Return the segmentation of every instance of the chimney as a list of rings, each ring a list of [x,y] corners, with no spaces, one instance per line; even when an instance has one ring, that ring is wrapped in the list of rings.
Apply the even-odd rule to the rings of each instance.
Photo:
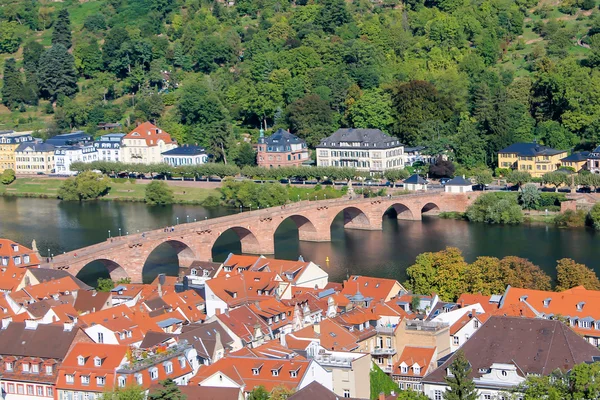
[[[28,319],[26,320],[25,321],[25,329],[35,330],[36,329],[38,325],[38,321],[36,320],[32,320]]]
[[[281,346],[286,347],[287,347],[286,340],[286,333],[284,332],[283,331],[280,335],[280,342]]]
[[[380,392],[378,398],[378,400],[385,400],[386,396],[384,392]]]
[[[92,297],[95,297],[97,295],[97,291],[95,289],[92,293]]]
[[[319,334],[321,333],[320,328],[320,324],[321,323],[317,322],[313,325],[313,329],[315,333]]]
[[[2,319],[2,323],[1,327],[2,329],[6,329],[12,321],[12,317],[6,317]]]
[[[64,325],[64,330],[65,332],[69,332],[72,331],[74,324],[71,322],[65,322]]]

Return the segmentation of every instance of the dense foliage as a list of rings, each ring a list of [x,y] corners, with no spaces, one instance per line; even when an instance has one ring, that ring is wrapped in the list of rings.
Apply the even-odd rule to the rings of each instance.
[[[428,252],[420,254],[416,259],[414,264],[407,269],[405,287],[418,294],[429,295],[434,292],[438,294],[443,301],[454,301],[463,293],[481,293],[487,295],[502,293],[508,284],[515,287],[543,290],[551,290],[551,279],[537,266],[525,259],[510,256],[500,259],[493,257],[478,257],[473,263],[469,264],[465,261],[460,250],[449,246],[444,250],[437,252]]]
[[[98,198],[107,194],[110,188],[110,180],[105,176],[89,171],[81,173],[75,177],[71,177],[65,180],[58,191],[58,197],[63,200],[68,201],[89,200]]]
[[[16,178],[15,171],[11,169],[5,169],[0,175],[0,183],[7,185],[15,181]]]
[[[600,396],[600,387],[598,383],[600,380],[600,363],[595,362],[590,364],[584,363],[576,365],[567,373],[558,370],[547,376],[530,376],[514,390],[516,395],[526,400],[541,399],[558,400],[595,399]]]
[[[513,193],[486,193],[478,198],[466,211],[466,216],[469,221],[478,222],[509,224],[517,224],[522,222],[523,216],[520,205],[519,206]]]
[[[162,206],[170,204],[174,202],[173,190],[164,182],[155,180],[148,184],[145,189],[145,200],[146,204],[151,205],[160,205]]]
[[[156,121],[181,143],[197,143],[207,147],[217,160],[249,165],[248,149],[241,135],[257,136],[259,128],[272,129],[282,127],[302,136],[312,147],[338,127],[372,127],[395,135],[408,145],[425,144],[438,153],[449,149],[452,158],[462,166],[494,165],[497,150],[513,142],[539,138],[541,143],[565,149],[578,145],[591,148],[598,140],[600,122],[600,39],[596,36],[600,22],[592,1],[573,2],[552,11],[532,0],[485,0],[478,3],[442,0],[311,1],[239,0],[231,6],[212,0],[108,0],[51,2],[6,0],[0,16],[0,52],[16,57],[16,67],[6,60],[3,101],[15,114],[3,122],[49,128],[48,135],[76,127],[93,131],[100,121],[131,123],[143,120]]]
[[[479,394],[475,387],[475,384],[469,376],[472,371],[472,369],[462,350],[458,350],[455,358],[449,367],[449,374],[443,378],[447,384],[449,389],[443,393],[443,398],[446,400],[475,400],[479,398]]]

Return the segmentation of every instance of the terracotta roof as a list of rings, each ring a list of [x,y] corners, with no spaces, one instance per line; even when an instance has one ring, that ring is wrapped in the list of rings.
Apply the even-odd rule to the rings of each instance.
[[[11,291],[15,290],[18,285],[22,282],[24,277],[27,270],[25,269],[19,268],[12,266],[0,268],[0,290],[7,291]]]
[[[29,248],[8,239],[0,239],[0,265],[3,267],[10,266],[8,267],[16,266],[21,268],[24,267],[39,266],[40,260],[36,252]],[[20,263],[17,265],[15,259],[17,256]]]
[[[423,377],[428,371],[429,367],[436,352],[436,347],[422,347],[406,346],[399,358],[394,367],[393,375],[412,376]],[[401,367],[402,362],[408,366],[408,372],[402,372]],[[415,373],[413,365],[417,364],[420,368],[419,373]]]
[[[489,303],[492,296],[488,296],[480,294],[471,294],[465,293],[460,296],[456,302],[460,307],[463,307],[479,303],[483,307],[486,312],[490,312],[494,311],[498,309],[498,303]]]
[[[241,306],[241,307],[231,310],[223,314],[215,316],[237,336],[247,343],[252,342],[257,325],[260,328],[263,335],[270,335],[270,328],[263,319],[254,313],[250,307],[246,306]]]
[[[287,346],[282,346],[277,338],[254,348],[249,347],[245,347],[235,352],[231,353],[231,356],[238,356],[266,358],[280,359],[303,358]]]
[[[206,317],[204,313],[198,309],[199,305],[204,303],[202,297],[193,290],[189,290],[182,292],[173,292],[162,296],[161,300],[169,307],[180,312],[188,322],[194,322],[203,321]]]
[[[30,274],[40,283],[51,281],[66,277],[70,277],[76,282],[80,289],[86,290],[92,290],[92,287],[86,284],[76,277],[64,270],[57,270],[46,268],[29,268],[28,273]]]
[[[98,311],[108,307],[112,307],[112,297],[111,292],[100,292],[93,290],[95,291],[82,291],[78,292],[75,302],[74,306],[76,310],[82,313],[86,313]]]
[[[358,347],[357,341],[357,337],[350,332],[345,328],[341,326],[337,323],[329,319],[321,320],[318,326],[309,326],[293,333],[295,338],[302,340],[318,339],[321,346],[328,350],[341,351],[352,351]]]
[[[460,318],[453,324],[451,326],[449,331],[450,335],[455,335],[459,331],[470,321],[475,318],[481,323],[485,322],[490,316],[484,316],[487,314],[478,314],[475,312],[470,312],[465,314]]]
[[[292,323],[292,319],[293,307],[286,305],[274,298],[268,298],[268,299],[251,304],[250,307],[254,312],[268,322],[271,318],[271,324],[269,325],[272,330],[275,330]]]
[[[568,372],[574,365],[586,362],[591,362],[593,357],[600,357],[600,350],[583,339],[561,322],[551,320],[492,316],[483,326],[479,328],[461,348],[472,367],[471,377],[479,377],[489,368],[494,363],[515,364],[522,375],[533,374],[546,376],[557,369]],[[440,367],[425,377],[423,381],[440,383],[444,381],[448,367],[457,355],[453,355]]]
[[[111,389],[115,383],[115,370],[125,361],[127,352],[129,347],[124,345],[119,345],[92,343],[76,343],[64,360],[59,370],[56,388],[66,390],[103,392]],[[98,385],[96,377],[104,377],[105,381],[104,385]],[[89,376],[89,383],[84,385],[81,380],[81,376]],[[73,375],[74,379],[73,383],[67,383],[66,375]],[[95,359],[97,356],[102,361],[100,366],[95,366]],[[79,355],[84,357],[84,365],[80,365],[78,359]]]
[[[54,296],[74,293],[80,290],[79,286],[71,276],[61,278],[42,283],[32,286],[28,286],[22,289],[34,299],[39,300],[48,299]]]
[[[166,144],[170,143],[174,143],[171,137],[168,133],[161,130],[161,129],[149,122],[144,122],[138,126],[129,133],[123,137],[123,140],[132,139],[145,139],[148,147],[158,145],[158,141],[162,140]]]
[[[239,388],[200,386],[193,386],[185,385],[178,387],[180,392],[190,400],[196,399],[207,400],[238,400],[241,396]],[[152,385],[150,389],[150,395],[163,387],[157,384],[158,385]]]
[[[314,381],[309,384],[300,390],[288,397],[288,400],[340,400],[340,396],[339,396],[316,381]]]
[[[344,287],[340,294],[347,296],[354,296],[359,291],[363,296],[372,298],[374,302],[383,301],[388,301],[393,297],[397,295],[399,290],[404,290],[403,286],[397,281],[392,279],[378,278],[354,275],[344,282]]]
[[[208,323],[189,325],[186,328],[177,338],[177,340],[185,340],[195,348],[199,355],[205,358],[213,358],[217,344],[220,341],[226,352],[227,352],[234,341],[224,328],[220,325],[218,321],[208,322]]]
[[[275,296],[276,290],[282,281],[278,274],[271,272],[262,272],[246,271],[242,273],[228,273],[206,281],[205,285],[209,287],[216,296],[227,303],[229,307],[233,307],[250,302],[266,300],[266,296]]]
[[[309,266],[310,263],[302,260],[284,260],[271,258],[267,258],[263,256],[257,256],[237,255],[231,254],[223,264],[225,266],[231,267],[235,269],[240,269],[254,271],[275,272],[279,274],[283,279],[291,282],[295,282],[297,278],[301,275],[305,268]]]
[[[271,391],[275,386],[284,386],[290,389],[296,389],[302,380],[310,364],[310,361],[293,359],[289,360],[249,357],[240,357],[228,356],[211,365],[200,368],[195,376],[190,380],[189,385],[201,385],[203,381],[217,373],[225,375],[243,387],[245,392],[250,392],[256,387],[262,385],[267,391]],[[276,377],[272,372],[274,369],[278,371]]]

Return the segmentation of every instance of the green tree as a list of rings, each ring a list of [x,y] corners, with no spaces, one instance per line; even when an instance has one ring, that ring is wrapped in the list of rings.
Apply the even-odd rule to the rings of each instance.
[[[15,53],[19,48],[21,41],[21,36],[18,32],[18,24],[13,21],[9,22],[3,21],[0,25],[0,53]]]
[[[449,374],[444,379],[450,388],[443,393],[443,398],[449,400],[476,400],[479,396],[472,378],[469,375],[471,374],[472,370],[470,365],[462,350],[458,350],[453,361],[449,367]]]
[[[385,132],[390,132],[393,123],[393,119],[391,113],[391,98],[390,94],[379,89],[366,90],[358,99],[351,102],[346,113],[346,117],[350,126],[356,128],[372,128],[379,129]]]
[[[97,283],[96,289],[101,292],[109,292],[115,287],[115,283],[109,278],[98,278]]]
[[[145,391],[142,387],[138,386],[127,386],[124,388],[118,387],[109,392],[104,392],[100,398],[102,400],[145,400]]]
[[[388,375],[383,372],[379,366],[373,363],[370,373],[370,385],[371,399],[378,399],[380,393],[384,393],[385,395],[389,395],[393,391],[401,393],[398,386]]]
[[[515,185],[519,188],[526,183],[530,182],[531,180],[531,175],[527,172],[515,170],[511,170],[506,177],[507,182],[511,183]]]
[[[252,166],[256,165],[256,154],[251,144],[246,142],[243,142],[238,146],[237,153],[234,159],[236,165],[241,168],[245,166]]]
[[[324,138],[330,135],[334,127],[333,115],[328,103],[317,95],[308,95],[290,104],[287,109],[287,118],[292,131],[307,142],[309,146],[314,147]]]
[[[411,175],[410,174],[407,169],[389,169],[384,172],[384,176],[388,181],[393,183],[395,187],[395,183],[407,178]]]
[[[182,123],[189,125],[195,124],[206,125],[216,122],[224,121],[228,120],[227,111],[216,94],[202,82],[193,82],[183,87],[179,103],[178,108]]]
[[[522,188],[519,194],[519,201],[523,208],[530,210],[538,205],[541,197],[539,190],[535,184],[525,184]]]
[[[248,400],[269,400],[270,396],[269,397],[269,392],[266,390],[264,386],[261,385],[256,387],[250,392],[248,396]]]
[[[102,69],[103,65],[102,60],[102,56],[98,42],[95,38],[92,38],[88,41],[79,41],[75,47],[74,52],[75,64],[77,68],[84,77],[91,77]]]
[[[11,169],[5,169],[0,176],[0,181],[3,185],[7,185],[10,184],[15,181],[16,178],[15,171]]]
[[[148,400],[186,400],[188,397],[182,394],[177,384],[171,379],[166,379],[160,382],[160,388],[153,390],[148,396]]]
[[[165,205],[172,204],[174,201],[173,191],[165,182],[161,181],[153,180],[150,184],[146,185],[145,192],[145,202],[149,205],[159,205],[163,206]]]
[[[56,100],[59,95],[70,96],[76,93],[78,89],[77,84],[77,75],[75,67],[74,58],[62,44],[56,44],[43,53],[39,60],[38,81],[39,86],[42,97],[47,99]]]
[[[58,190],[58,197],[63,200],[68,201],[76,201],[96,199],[107,194],[110,188],[110,179],[91,171],[85,171],[74,177],[66,179]]]
[[[332,33],[336,30],[336,28],[350,21],[351,17],[346,7],[346,2],[343,0],[323,0],[321,3],[321,7],[319,13],[315,19],[315,23],[321,26],[325,32]]]
[[[556,269],[557,273],[555,291],[561,291],[566,290],[576,286],[583,286],[589,290],[600,290],[600,281],[594,271],[583,264],[576,263],[574,260],[568,258],[564,258],[557,261],[557,265]]]
[[[2,95],[2,103],[10,109],[12,110],[16,109],[23,100],[23,83],[21,79],[21,75],[17,68],[15,58],[10,58],[6,60],[4,67]]]
[[[569,182],[565,173],[556,171],[552,172],[545,173],[542,177],[542,181],[546,184],[549,184],[553,186],[554,186],[555,190],[556,191],[558,187],[564,184],[568,184]]]
[[[487,169],[478,169],[474,176],[476,184],[482,186],[488,185],[493,182],[492,172]]]
[[[412,299],[411,300],[411,310],[414,312],[416,312],[420,310],[421,304],[421,299],[419,295],[413,295]]]
[[[511,193],[485,193],[478,198],[474,203],[467,208],[466,215],[468,220],[474,222],[478,222],[510,224],[517,224],[522,222],[523,217],[521,209],[517,202],[517,198]]]
[[[596,203],[591,209],[588,215],[588,219],[591,226],[596,230],[600,231],[600,203]]]
[[[67,8],[64,8],[60,10],[54,23],[54,29],[52,33],[52,45],[61,44],[67,49],[71,48],[72,42],[70,17]]]

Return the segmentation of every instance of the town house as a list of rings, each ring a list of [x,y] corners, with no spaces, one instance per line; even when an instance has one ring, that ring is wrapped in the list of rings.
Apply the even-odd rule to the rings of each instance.
[[[154,164],[163,162],[162,153],[177,147],[176,143],[169,134],[149,122],[144,122],[122,138],[121,152],[122,162],[129,163]]]

